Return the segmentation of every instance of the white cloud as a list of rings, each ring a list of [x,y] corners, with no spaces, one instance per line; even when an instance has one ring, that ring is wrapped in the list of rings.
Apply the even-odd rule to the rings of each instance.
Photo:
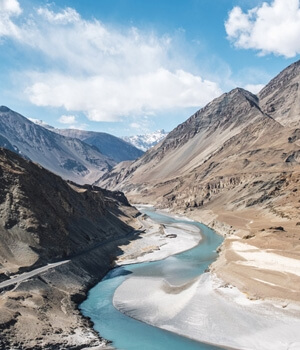
[[[63,124],[72,124],[77,123],[76,118],[75,116],[71,115],[63,115],[59,118],[59,122]]]
[[[38,8],[37,13],[43,17],[48,21],[52,23],[59,23],[64,24],[77,22],[80,20],[80,16],[77,12],[77,11],[73,9],[68,7],[61,12],[60,13],[56,13],[52,11],[47,8]]]
[[[259,51],[261,55],[271,54],[280,55],[287,57],[293,57],[300,53],[300,5],[299,0],[275,0],[270,3],[265,2],[260,6],[251,9],[244,13],[240,7],[234,7],[229,14],[228,20],[224,23],[228,37],[228,39],[232,41],[236,47],[246,49],[254,49]]]
[[[19,28],[14,23],[11,17],[18,16],[20,15],[22,11],[19,4],[17,0],[0,0],[0,38],[6,36],[8,36],[18,38],[20,34],[19,33]]]
[[[0,10],[1,14],[5,13],[11,15],[18,15],[22,12],[18,1],[16,0],[0,0]]]
[[[263,89],[265,85],[263,84],[248,84],[243,88],[245,89],[253,93],[253,94],[257,94],[258,93]]]
[[[185,71],[179,70],[173,73],[162,68],[152,72],[136,75],[131,75],[122,79],[115,77],[108,77],[96,76],[80,79],[69,76],[62,75],[42,74],[37,77],[39,81],[35,83],[27,89],[27,93],[32,103],[41,106],[63,107],[67,110],[78,111],[84,111],[89,119],[95,121],[115,121],[119,120],[120,116],[124,116],[149,114],[153,111],[164,110],[174,108],[183,108],[193,106],[197,107],[209,101],[221,92],[216,84],[212,82],[204,80]]]
[[[188,58],[184,56],[183,50],[177,48],[172,37],[166,35],[160,36],[150,31],[146,32],[133,28],[112,28],[96,20],[84,20],[74,9],[68,8],[59,12],[54,12],[48,7],[41,7],[35,12],[31,14],[30,21],[23,19],[23,24],[15,25],[19,35],[10,35],[17,44],[26,46],[44,57],[48,67],[42,73],[37,71],[28,71],[25,80],[28,84],[25,90],[27,98],[35,105],[44,106],[63,107],[66,111],[77,112],[84,112],[89,119],[95,121],[115,121],[125,116],[141,116],[145,114],[151,115],[172,108],[199,107],[219,95],[221,91],[217,83],[203,79],[199,76],[189,71],[187,62]]]

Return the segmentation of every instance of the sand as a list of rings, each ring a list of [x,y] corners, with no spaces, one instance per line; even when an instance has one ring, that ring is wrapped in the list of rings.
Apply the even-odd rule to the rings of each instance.
[[[300,310],[295,309],[291,310],[280,309],[269,302],[258,300],[250,300],[235,287],[225,285],[222,280],[210,273],[205,273],[192,284],[183,289],[180,293],[172,293],[172,287],[165,289],[166,282],[157,278],[145,278],[135,277],[127,279],[116,291],[114,297],[114,304],[117,309],[130,316],[145,322],[176,333],[201,341],[239,349],[272,350],[300,349],[300,320],[299,316]]]
[[[249,266],[253,266],[258,268],[281,272],[282,273],[290,273],[295,275],[300,276],[300,260],[287,257],[264,250],[256,247],[252,245],[234,241],[231,246],[234,251],[245,260],[238,262],[242,265]]]
[[[187,284],[180,286],[173,286],[161,278],[134,276],[129,278],[116,290],[113,301],[116,308],[128,315],[142,321],[197,340],[239,349],[266,350],[293,350],[300,349],[300,307],[298,303],[279,299],[254,299],[221,279],[213,272],[208,272]],[[230,237],[231,254],[235,255],[235,262],[237,266],[255,269],[266,269],[272,272],[298,277],[299,273],[299,261],[289,257],[281,255],[271,249],[261,249],[253,245],[244,242],[238,237]],[[138,242],[139,246],[131,246],[130,259],[126,258],[122,262],[149,261],[165,257],[175,251],[188,249],[188,245],[195,239],[195,233],[184,231],[181,237],[190,242],[183,246],[179,237],[167,244],[160,246],[161,237],[153,227],[153,231],[144,235],[142,239]],[[141,255],[135,248],[150,245],[161,248]],[[255,280],[274,288],[275,284],[255,275]],[[168,227],[169,232],[178,232],[178,228]],[[190,233],[193,238],[188,240]]]
[[[119,256],[116,261],[116,266],[140,262],[146,262],[165,259],[170,256],[190,249],[198,245],[201,239],[201,232],[197,227],[181,223],[177,223],[173,225],[161,225],[156,223],[149,218],[142,217],[140,220],[142,227],[145,233],[140,234],[138,239],[132,241],[128,244],[119,247],[123,252],[123,254]]]

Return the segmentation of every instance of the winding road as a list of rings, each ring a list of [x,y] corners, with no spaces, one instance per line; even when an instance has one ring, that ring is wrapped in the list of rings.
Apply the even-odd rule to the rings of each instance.
[[[0,289],[2,289],[8,287],[8,286],[23,282],[23,281],[28,279],[34,276],[46,271],[50,269],[58,266],[64,264],[68,263],[71,260],[66,260],[58,262],[55,263],[51,263],[47,265],[19,275],[14,275],[11,279],[4,281],[0,283]]]

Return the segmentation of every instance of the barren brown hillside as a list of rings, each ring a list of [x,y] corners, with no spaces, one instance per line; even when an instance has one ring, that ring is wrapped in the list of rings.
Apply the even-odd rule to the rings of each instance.
[[[295,261],[286,259],[300,259],[300,114],[300,60],[284,70],[275,78],[256,96],[239,88],[221,96],[213,101],[171,132],[163,142],[147,152],[141,159],[128,165],[120,165],[109,174],[104,176],[98,183],[111,189],[122,189],[133,202],[150,203],[184,213],[211,226],[227,237],[223,246],[221,257],[212,267],[223,279],[236,285],[253,297],[273,297],[286,298],[299,301],[300,276],[290,271],[287,266]],[[273,266],[266,264],[271,254],[276,254]],[[264,255],[251,255],[256,249]],[[283,263],[278,256],[284,256]]]

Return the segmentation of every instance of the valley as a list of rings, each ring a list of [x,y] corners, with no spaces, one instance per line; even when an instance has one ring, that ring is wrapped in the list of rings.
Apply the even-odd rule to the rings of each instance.
[[[1,280],[0,309],[1,349],[39,349],[70,348],[77,349],[89,346],[98,346],[105,344],[92,328],[88,320],[83,318],[77,308],[77,304],[84,299],[88,288],[100,280],[112,266],[113,257],[119,253],[118,245],[128,243],[138,232],[140,225],[137,219],[138,211],[130,205],[122,193],[109,191],[87,185],[81,186],[66,182],[56,175],[8,150],[0,149],[1,186],[0,221],[0,276]]]
[[[117,343],[118,331],[110,339],[114,326],[110,322],[102,335],[102,310],[96,317],[100,327],[81,315],[78,305],[91,302],[88,308],[93,314],[95,303],[110,303],[109,310],[118,318],[111,302],[126,315],[172,333],[168,341],[184,345],[187,340],[179,336],[187,337],[203,345],[239,349],[269,349],[272,343],[277,350],[296,349],[300,343],[297,332],[299,328],[300,252],[300,113],[300,60],[285,69],[256,95],[242,88],[236,88],[214,99],[169,133],[157,144],[144,153],[122,140],[99,133],[69,129],[55,131],[32,122],[6,107],[0,107],[0,161],[0,309],[1,349],[92,349],[111,348],[104,337]],[[112,283],[107,298],[102,300],[102,284],[95,285],[108,273],[104,281],[113,279],[115,271],[122,271],[119,284]],[[84,302],[89,289],[94,285],[99,294]],[[127,327],[125,333],[120,329],[120,337],[126,337]],[[110,272],[116,265],[124,266]],[[93,318],[83,310],[84,315]]]
[[[300,215],[299,193],[300,189],[300,163],[297,157],[300,147],[298,135],[300,124],[299,114],[300,96],[299,84],[300,80],[300,60],[287,68],[271,81],[257,96],[240,88],[235,89],[214,100],[172,131],[168,135],[160,144],[151,149],[143,156],[131,164],[119,164],[96,183],[100,186],[123,191],[129,199],[136,203],[150,203],[159,208],[166,208],[204,223],[226,237],[220,251],[220,258],[211,266],[211,270],[225,282],[235,286],[248,295],[250,299],[286,299],[299,302],[299,276],[279,266],[276,272],[271,266],[264,263],[274,253],[278,262],[280,257],[291,259],[289,264],[297,266],[300,252],[300,233],[299,229]],[[253,249],[267,255],[252,254]]]

